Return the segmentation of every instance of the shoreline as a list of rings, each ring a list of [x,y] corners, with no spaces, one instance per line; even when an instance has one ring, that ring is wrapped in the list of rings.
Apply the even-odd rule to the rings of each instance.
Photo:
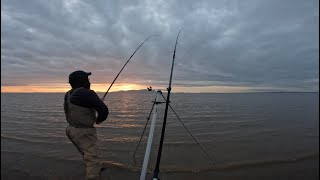
[[[319,156],[290,163],[274,164],[267,164],[263,166],[256,167],[246,166],[241,168],[237,168],[225,170],[218,170],[195,172],[160,172],[160,179],[171,180],[191,180],[195,179],[200,180],[209,180],[213,179],[226,180],[249,180],[286,179],[297,179],[319,180]],[[48,158],[38,157],[35,155],[3,152],[2,152],[1,153],[1,179],[6,180],[16,179],[31,180],[60,180],[75,179],[79,180],[84,179],[84,167],[82,161],[73,161],[55,160]],[[125,168],[106,165],[107,169],[104,173],[101,179],[108,180],[116,180],[139,179],[140,175],[140,171],[131,171]],[[145,179],[152,179],[152,174],[149,171]]]

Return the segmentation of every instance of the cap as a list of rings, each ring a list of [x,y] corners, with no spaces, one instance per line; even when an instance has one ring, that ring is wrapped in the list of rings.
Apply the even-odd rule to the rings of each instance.
[[[72,72],[69,76],[69,81],[72,79],[77,79],[79,80],[84,79],[88,79],[88,76],[92,75],[91,74],[91,72],[87,72],[80,70]]]
[[[69,77],[87,77],[91,75],[93,73],[89,72],[85,72],[81,70],[77,70],[79,71],[75,71],[70,74]]]

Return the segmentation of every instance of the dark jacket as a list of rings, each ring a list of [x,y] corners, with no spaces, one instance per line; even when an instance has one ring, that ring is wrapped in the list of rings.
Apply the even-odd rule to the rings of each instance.
[[[73,104],[84,107],[88,108],[92,108],[96,110],[98,114],[97,118],[96,119],[96,123],[99,124],[106,120],[108,116],[109,111],[108,108],[102,101],[94,91],[85,88],[81,88],[74,93],[70,99],[70,102]],[[66,94],[64,98],[64,108],[66,112],[67,93]],[[73,89],[69,92],[71,93],[75,90]]]

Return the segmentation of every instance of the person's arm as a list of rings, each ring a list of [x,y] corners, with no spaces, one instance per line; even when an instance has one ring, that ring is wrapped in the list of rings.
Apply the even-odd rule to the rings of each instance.
[[[109,112],[108,108],[98,96],[95,92],[91,90],[88,99],[88,103],[97,111],[98,115],[96,119],[96,124],[99,124],[106,120],[108,116]]]

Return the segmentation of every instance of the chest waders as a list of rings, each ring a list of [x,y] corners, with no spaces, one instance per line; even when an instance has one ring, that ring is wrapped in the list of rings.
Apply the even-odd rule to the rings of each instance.
[[[96,145],[97,139],[97,135],[96,130],[93,126],[96,120],[96,116],[94,108],[88,108],[76,105],[70,102],[71,97],[81,88],[73,90],[73,93],[68,92],[67,95],[66,109],[65,115],[66,113],[66,119],[69,124],[66,130],[66,135],[78,150],[82,156],[85,162],[86,172],[86,180],[92,180],[99,179],[101,168],[100,160],[97,154],[98,150]]]

